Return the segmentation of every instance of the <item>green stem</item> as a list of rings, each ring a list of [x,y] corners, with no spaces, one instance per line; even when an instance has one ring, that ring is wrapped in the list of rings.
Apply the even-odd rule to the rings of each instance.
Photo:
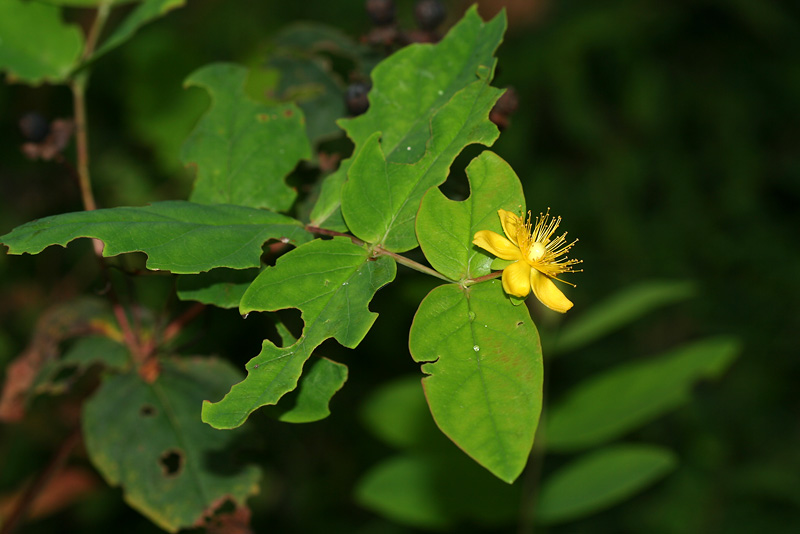
[[[422,273],[430,275],[450,283],[453,283],[454,281],[441,274],[433,269],[405,257],[395,253],[386,250],[376,245],[373,249],[374,254],[378,256],[382,255],[392,257],[398,263]]]

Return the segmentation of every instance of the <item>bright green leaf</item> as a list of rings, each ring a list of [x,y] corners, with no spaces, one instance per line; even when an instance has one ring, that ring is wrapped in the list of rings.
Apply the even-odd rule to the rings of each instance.
[[[385,255],[374,259],[366,248],[353,244],[349,239],[337,237],[331,240],[316,240],[299,247],[279,258],[275,266],[264,270],[246,292],[240,304],[240,312],[246,314],[255,311],[272,311],[288,308],[300,308],[305,325],[302,335],[294,344],[279,348],[268,340],[264,341],[261,353],[247,363],[248,376],[217,403],[205,402],[203,408],[203,420],[217,428],[231,428],[241,425],[254,410],[265,405],[275,404],[283,395],[296,387],[305,362],[319,344],[331,337],[348,348],[355,348],[376,320],[377,314],[369,311],[368,305],[377,290],[394,279],[396,268],[394,261]]]
[[[463,280],[489,274],[492,258],[472,244],[473,235],[480,230],[491,230],[501,234],[503,232],[497,212],[500,208],[515,212],[525,211],[525,200],[521,183],[511,167],[497,155],[489,151],[485,151],[472,161],[466,170],[471,190],[471,196],[463,202],[451,201],[437,188],[431,188],[422,200],[416,222],[416,233],[424,254],[434,269],[454,280]]]
[[[578,349],[626,325],[653,310],[691,297],[696,293],[693,283],[682,281],[648,281],[629,287],[592,307],[589,311],[567,322],[558,336],[555,351],[560,353]]]
[[[260,269],[247,269],[239,270],[221,268],[194,275],[182,275],[178,277],[177,286],[177,295],[182,300],[190,300],[212,305],[222,308],[238,308],[242,297],[249,286],[259,273]]]
[[[122,487],[126,501],[165,530],[172,532],[192,526],[224,499],[229,499],[240,505],[258,491],[259,469],[253,466],[234,466],[222,452],[236,437],[236,433],[216,431],[200,421],[200,404],[203,399],[216,396],[224,392],[230,382],[239,378],[241,374],[226,362],[210,358],[163,360],[161,373],[153,384],[146,383],[135,372],[107,377],[94,395],[84,406],[82,425],[89,457],[110,485]]]
[[[561,468],[544,481],[536,511],[537,521],[549,524],[576,519],[620,503],[665,476],[677,466],[677,460],[671,451],[658,447],[646,445],[618,445],[589,453]]]
[[[339,168],[325,179],[322,183],[319,196],[310,215],[311,225],[336,231],[345,232],[349,230],[344,220],[341,210],[341,193],[352,159],[347,159],[340,164]]]
[[[142,207],[123,207],[57,215],[29,222],[0,237],[0,241],[8,246],[11,254],[38,253],[48,246],[56,244],[64,246],[69,242],[80,237],[98,238],[105,243],[103,255],[107,257],[129,252],[140,251],[148,255],[147,268],[155,270],[166,270],[178,273],[198,273],[218,267],[242,269],[260,266],[261,246],[269,239],[278,239],[296,243],[306,242],[311,237],[297,220],[269,211],[230,205],[204,205],[181,201],[165,201]]]
[[[140,28],[148,23],[165,15],[170,11],[185,5],[185,0],[143,0],[137,7],[132,10],[120,24],[116,27],[108,38],[103,41],[92,56],[92,59],[96,59],[124,43],[132,37]]]
[[[295,390],[282,397],[277,405],[268,408],[267,412],[281,421],[293,423],[304,423],[317,421],[325,418],[330,414],[329,403],[335,393],[339,391],[347,379],[348,370],[346,365],[324,358],[315,358],[304,371]]]
[[[679,406],[689,399],[691,386],[700,379],[717,377],[731,364],[740,351],[739,344],[735,339],[723,337],[709,339],[679,348],[660,356],[619,366],[603,374],[595,376],[571,389],[567,396],[555,404],[548,414],[546,425],[547,446],[552,450],[568,451],[586,448],[617,438]]]
[[[26,2],[19,0],[0,0],[0,71],[8,71],[9,81],[18,80],[25,83],[38,84],[44,82],[57,83],[66,81],[72,69],[79,59],[83,46],[83,36],[78,26],[63,24],[61,17],[61,8],[36,2]]]
[[[490,81],[496,60],[493,55],[502,40],[507,25],[503,13],[488,22],[482,21],[474,5],[438,44],[415,44],[401,49],[379,64],[371,73],[373,86],[369,94],[370,107],[364,115],[339,122],[357,147],[363,144],[376,132],[382,132],[382,148],[387,160],[397,163],[413,163],[419,161],[426,152],[428,140],[436,133],[431,131],[431,120],[442,108],[453,105],[454,96],[481,77],[486,85]],[[461,125],[454,121],[441,126],[457,130]],[[475,109],[474,113],[486,112],[482,119],[488,120],[489,109]],[[477,104],[478,102],[466,100],[461,105]],[[499,97],[499,91],[494,89],[494,98]]]
[[[542,357],[538,334],[526,308],[513,305],[503,291],[499,281],[493,280],[463,289],[455,285],[444,285],[433,290],[422,302],[414,318],[409,339],[410,350],[415,361],[423,362],[423,386],[433,416],[440,429],[466,453],[502,480],[510,483],[522,472],[531,449],[541,409],[542,397]]]
[[[442,529],[466,522],[497,527],[512,523],[517,518],[520,499],[519,487],[506,485],[490,475],[453,449],[449,454],[418,454],[397,456],[384,461],[373,468],[359,481],[356,490],[356,500],[363,506],[400,523],[423,528]]]
[[[480,80],[472,83],[458,93],[437,112],[430,122],[431,134],[424,157],[413,165],[388,161],[378,132],[365,141],[360,152],[353,160],[342,193],[342,211],[347,225],[354,234],[367,242],[380,244],[390,251],[402,252],[417,247],[414,224],[420,201],[428,189],[444,182],[454,159],[465,146],[474,143],[491,145],[499,134],[495,125],[488,120],[488,114],[502,91],[488,86],[488,80]]]
[[[285,183],[285,178],[297,165],[299,161],[310,157],[310,145],[306,135],[302,111],[293,104],[271,106],[252,101],[245,95],[244,87],[248,72],[244,67],[231,64],[212,64],[194,72],[186,81],[184,85],[204,87],[212,97],[212,107],[201,120],[184,145],[181,158],[187,164],[197,164],[198,174],[190,200],[201,203],[224,203],[286,211],[293,205],[297,192]]]
[[[472,7],[438,44],[416,44],[403,48],[380,63],[371,73],[373,86],[369,94],[370,107],[366,113],[356,118],[338,121],[355,145],[353,156],[343,162],[339,171],[327,179],[337,181],[325,198],[325,208],[312,213],[312,224],[324,227],[329,219],[338,220],[341,187],[339,183],[371,137],[381,131],[380,155],[372,150],[370,167],[383,173],[377,176],[361,175],[356,177],[357,184],[350,193],[350,217],[366,239],[373,242],[395,223],[389,220],[394,216],[409,217],[396,232],[400,234],[400,243],[384,243],[393,251],[407,250],[417,245],[412,222],[419,200],[428,188],[445,181],[451,161],[465,145],[473,143],[492,144],[498,135],[496,128],[488,120],[488,113],[501,91],[488,87],[496,61],[493,55],[502,39],[506,23],[502,14],[486,24]],[[402,182],[393,193],[407,198],[377,198],[392,189],[385,183],[372,187],[370,181],[383,182],[390,177],[382,167],[383,157],[393,163],[414,163],[427,155],[425,163],[407,175],[391,175]],[[379,201],[380,211],[371,209],[362,202]],[[379,227],[370,227],[374,220],[378,221]],[[392,207],[400,212],[392,214]]]

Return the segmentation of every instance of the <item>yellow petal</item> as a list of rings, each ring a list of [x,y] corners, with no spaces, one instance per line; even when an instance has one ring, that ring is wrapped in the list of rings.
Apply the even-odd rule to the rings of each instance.
[[[499,208],[498,212],[504,232],[509,239],[514,243],[518,245],[518,230],[524,224],[521,218],[513,213]]]
[[[531,269],[530,278],[530,284],[535,295],[542,304],[555,311],[561,313],[566,313],[574,304],[568,299],[564,295],[557,287],[552,280],[535,269]]]
[[[530,283],[531,279],[531,267],[523,261],[518,261],[504,268],[502,276],[502,283],[505,293],[524,298],[530,293],[531,287]]]
[[[473,243],[481,248],[502,259],[507,260],[518,260],[522,258],[520,250],[516,245],[502,236],[492,231],[486,230],[480,230],[474,236]]]

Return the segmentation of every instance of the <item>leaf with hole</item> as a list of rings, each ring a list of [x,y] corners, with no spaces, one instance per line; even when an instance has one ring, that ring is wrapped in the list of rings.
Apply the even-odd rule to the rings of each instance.
[[[101,386],[84,406],[82,420],[83,434],[90,459],[111,486],[121,486],[126,501],[165,530],[172,532],[193,526],[222,499],[229,499],[238,505],[244,505],[247,498],[258,492],[260,470],[252,465],[237,465],[226,451],[238,436],[236,432],[219,432],[200,421],[201,400],[223,393],[230,382],[239,378],[241,374],[226,362],[212,358],[162,359],[160,376],[151,384],[145,383],[136,372],[107,376]]]
[[[337,237],[330,240],[315,240],[297,248],[279,258],[275,266],[265,269],[247,290],[240,303],[240,313],[245,314],[257,311],[273,311],[289,308],[301,309],[304,326],[302,334],[296,342],[280,348],[267,339],[263,343],[261,353],[246,364],[248,375],[245,380],[233,386],[228,394],[217,403],[205,402],[203,408],[203,420],[216,428],[231,428],[241,425],[253,411],[262,406],[274,404],[285,394],[295,389],[306,361],[322,342],[332,337],[345,347],[355,348],[367,333],[377,317],[376,313],[369,311],[368,304],[379,289],[394,279],[396,268],[395,261],[386,256],[372,258],[371,253],[364,247],[353,244],[348,238]]]
[[[205,205],[182,201],[164,201],[141,207],[122,207],[56,215],[25,223],[0,238],[11,254],[38,253],[48,246],[56,244],[62,246],[79,237],[96,238],[104,241],[103,255],[107,257],[129,252],[143,252],[148,255],[147,268],[155,270],[165,270],[177,273],[198,273],[220,267],[243,269],[260,266],[261,247],[267,240],[276,239],[297,244],[308,241],[311,237],[299,221],[270,211],[231,205]]]
[[[525,200],[521,183],[511,167],[497,155],[485,150],[481,155],[472,160],[466,169],[471,191],[470,197],[461,202],[448,199],[438,188],[431,188],[423,198],[416,221],[416,232],[421,248],[433,268],[453,280],[462,280],[479,277],[491,273],[492,258],[472,244],[474,234],[480,230],[490,230],[503,234],[497,212],[500,208],[519,213],[525,209]]]
[[[532,446],[542,404],[542,354],[537,331],[525,307],[512,305],[497,279],[464,289],[453,284],[437,287],[422,301],[414,318],[409,338],[409,346],[414,360],[422,363],[424,391],[433,416],[440,429],[465,452],[499,478],[509,483],[513,482],[523,470]]]

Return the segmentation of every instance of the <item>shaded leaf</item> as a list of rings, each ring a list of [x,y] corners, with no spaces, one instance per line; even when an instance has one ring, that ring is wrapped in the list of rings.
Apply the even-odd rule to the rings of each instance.
[[[304,423],[317,421],[326,418],[330,414],[329,403],[335,393],[339,391],[347,380],[348,370],[346,365],[324,358],[315,358],[312,362],[304,371],[298,382],[298,387],[293,391],[282,397],[277,405],[267,410],[268,414],[275,416],[278,420],[291,423]]]
[[[637,361],[619,366],[603,374],[595,376],[576,386],[548,412],[546,427],[548,448],[557,451],[569,451],[593,446],[618,437],[656,418],[686,402],[689,398],[691,386],[701,378],[716,378],[733,362],[740,350],[739,343],[733,338],[722,337],[709,339],[678,348],[666,354],[644,361]]]
[[[434,424],[424,395],[419,377],[415,375],[398,379],[383,385],[368,397],[361,411],[361,418],[372,433],[386,443],[398,448],[423,448],[441,434]]]
[[[538,334],[526,308],[513,305],[503,291],[499,281],[493,280],[463,289],[455,285],[444,285],[433,290],[422,302],[414,318],[409,339],[409,345],[414,361],[423,362],[423,387],[434,418],[439,428],[465,452],[499,478],[510,483],[522,472],[531,449],[541,409],[542,397],[542,357]]]
[[[311,225],[336,231],[345,232],[349,230],[344,220],[341,210],[341,199],[342,189],[347,177],[347,172],[352,162],[352,158],[343,161],[335,172],[326,177],[322,183],[319,196],[310,214]]]
[[[615,505],[629,498],[666,475],[676,467],[678,461],[670,450],[648,445],[616,445],[587,454],[561,468],[544,481],[536,511],[537,521],[550,524],[576,519]]]
[[[470,197],[461,202],[449,200],[438,188],[431,188],[422,200],[416,222],[416,233],[424,254],[434,269],[454,280],[464,280],[490,274],[492,258],[472,244],[473,235],[480,230],[491,230],[501,234],[503,232],[497,212],[500,208],[515,212],[525,211],[525,200],[521,183],[511,167],[497,155],[485,150],[481,155],[471,161],[466,170],[471,190]]]
[[[203,420],[217,428],[231,428],[241,425],[252,411],[264,405],[274,404],[286,393],[295,389],[305,362],[319,344],[331,337],[348,348],[354,348],[362,340],[378,315],[369,311],[368,304],[378,289],[394,279],[396,266],[393,260],[385,256],[374,259],[366,248],[353,244],[350,239],[338,237],[330,240],[316,240],[299,247],[279,258],[275,266],[263,271],[246,292],[240,304],[240,313],[245,314],[255,311],[272,311],[288,308],[300,308],[305,325],[301,337],[293,344],[278,349],[270,340],[265,340],[260,354],[247,363],[247,379],[232,387],[230,392],[217,403],[205,402],[203,408]]]
[[[143,0],[140,4],[129,13],[126,17],[100,45],[93,54],[91,59],[95,59],[103,55],[124,43],[132,37],[140,28],[148,23],[165,15],[170,11],[184,5],[186,0]]]
[[[607,334],[619,329],[657,308],[692,297],[695,293],[695,288],[692,283],[684,281],[648,281],[629,287],[595,305],[588,311],[569,321],[559,333],[553,352],[565,352],[585,346]]]
[[[89,457],[109,484],[122,486],[126,502],[166,530],[172,532],[195,525],[220,498],[227,498],[239,505],[258,491],[259,469],[254,466],[241,467],[234,465],[224,451],[236,437],[237,433],[216,431],[200,421],[200,401],[221,394],[230,382],[239,378],[241,374],[226,362],[212,358],[163,360],[161,373],[153,384],[146,383],[135,372],[107,377],[92,398],[83,406],[83,432]]]
[[[298,193],[285,183],[285,178],[297,165],[299,161],[310,157],[310,146],[305,131],[303,114],[295,104],[268,105],[250,100],[243,91],[248,73],[246,68],[232,64],[212,64],[197,70],[186,79],[185,86],[200,86],[211,94],[212,104],[184,144],[181,159],[186,164],[197,164],[198,173],[190,201],[213,204],[220,203],[269,208],[278,211],[288,211]]]
[[[456,454],[408,454],[387,459],[371,469],[361,478],[356,488],[356,498],[359,504],[395,521],[417,527],[441,529],[467,522],[496,527],[511,523],[516,519],[520,498],[519,487],[504,484],[455,451],[451,451]]]
[[[307,242],[311,237],[297,220],[269,211],[230,205],[204,205],[181,201],[164,201],[141,207],[124,207],[63,214],[44,218],[27,223],[0,237],[0,241],[8,246],[10,254],[37,253],[52,244],[64,245],[79,237],[98,238],[105,243],[103,255],[107,257],[128,252],[140,251],[148,255],[147,268],[155,270],[166,270],[178,273],[198,273],[218,267],[241,269],[260,266],[261,246],[269,239],[278,239],[296,243]]]
[[[83,37],[79,27],[62,23],[60,7],[34,2],[26,2],[19,0],[0,0],[0,71],[7,71],[10,79],[32,84],[39,84],[43,82],[57,83],[67,81],[71,71],[78,61],[83,47]]]
[[[258,268],[237,270],[224,268],[218,268],[207,272],[191,275],[182,275],[178,277],[177,286],[177,295],[182,300],[192,300],[226,309],[237,308],[245,291],[260,272]]]
[[[46,311],[39,317],[31,340],[25,351],[7,366],[0,401],[0,421],[17,421],[24,417],[28,401],[34,394],[33,388],[39,381],[47,379],[49,370],[60,365],[58,361],[61,351],[60,344],[65,340],[79,336],[92,335],[100,335],[119,341],[122,337],[117,327],[108,302],[101,299],[84,297],[54,306]]]
[[[78,339],[73,346],[66,350],[62,357],[56,360],[52,360],[47,363],[36,378],[34,389],[37,393],[46,392],[52,394],[63,393],[68,387],[70,382],[94,365],[101,365],[108,370],[123,370],[128,366],[130,359],[129,351],[120,341],[100,336],[91,336]],[[61,378],[60,375],[66,371],[73,371],[68,379]]]

